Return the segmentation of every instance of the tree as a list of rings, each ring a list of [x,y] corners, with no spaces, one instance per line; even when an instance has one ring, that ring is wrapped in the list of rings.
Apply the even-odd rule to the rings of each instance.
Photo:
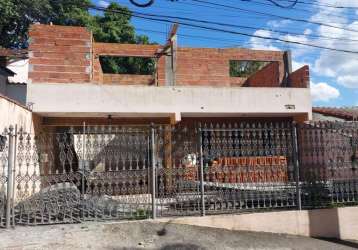
[[[7,48],[26,48],[28,45],[28,32],[29,26],[33,23],[48,23],[53,22],[54,24],[69,25],[81,25],[85,26],[92,18],[87,9],[83,5],[90,4],[90,0],[61,0],[63,1],[55,0],[0,0],[0,13],[1,17],[0,26],[0,33],[1,35],[0,46]]]
[[[120,6],[118,4],[112,3],[106,8],[109,10],[126,13],[128,14],[124,15],[112,12],[105,12],[103,16],[95,16],[96,21],[92,23],[93,27],[90,27],[93,32],[94,38],[96,41],[116,43],[125,43],[148,44],[150,43],[147,36],[136,36],[134,28],[130,23],[131,14],[128,9]],[[124,58],[114,57],[101,57],[100,59],[102,67],[104,73],[117,73],[140,74],[151,74],[154,70],[154,61],[149,58],[123,57]]]
[[[130,22],[131,18],[131,12],[126,8],[114,3],[110,4],[107,8],[109,10],[117,10],[128,14],[121,14],[110,12],[106,12],[101,15],[92,15],[89,11],[90,0],[0,0],[0,33],[1,37],[0,42],[0,47],[11,48],[24,48],[28,47],[28,30],[30,25],[34,23],[52,23],[58,25],[84,26],[89,28],[93,33],[94,39],[99,42],[128,43],[132,43],[149,44],[149,39],[145,36],[137,36],[133,27]],[[106,57],[101,59],[103,69],[105,73],[151,73],[155,64],[149,59],[120,58]]]
[[[233,77],[248,77],[250,76],[261,69],[269,63],[270,62],[260,61],[244,61],[234,60],[230,60],[230,76]]]

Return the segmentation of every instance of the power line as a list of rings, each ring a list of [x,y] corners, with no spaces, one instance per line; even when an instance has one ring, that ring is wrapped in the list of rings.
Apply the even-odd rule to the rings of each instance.
[[[347,41],[350,42],[358,42],[358,40],[354,39],[343,38],[333,37],[321,35],[307,35],[299,33],[287,31],[271,29],[271,28],[256,27],[250,26],[238,25],[226,23],[216,22],[206,20],[194,19],[196,18],[181,17],[166,15],[158,14],[142,13],[132,11],[134,12],[134,13],[142,15],[146,15],[154,17],[168,18],[172,19],[188,21],[201,23],[208,24],[218,25],[220,26],[237,28],[253,30],[263,30],[268,31],[273,33],[277,33],[283,35],[291,35],[303,37],[317,38],[329,40]]]
[[[209,4],[210,5],[224,7],[233,9],[245,12],[254,13],[260,15],[268,16],[277,18],[282,19],[294,21],[299,22],[309,23],[312,24],[319,25],[327,27],[339,29],[354,32],[358,32],[358,30],[352,29],[347,28],[324,23],[320,22],[311,21],[303,19],[300,19],[289,17],[263,12],[247,9],[246,9],[239,7],[228,5],[215,3],[201,0],[191,0],[191,1]]]
[[[186,34],[178,33],[178,37],[188,38],[202,40],[210,40],[220,42],[230,43],[231,47],[236,47],[243,44],[249,44],[253,45],[258,44],[256,45],[260,45],[263,43],[258,43],[250,41],[245,40],[241,40],[242,43],[239,43],[238,45],[238,41],[237,39],[233,40],[235,39],[216,38],[207,36],[195,35],[190,35]],[[167,32],[155,30],[139,28],[136,28],[136,31],[142,31],[151,33],[155,33],[165,35],[167,35]]]
[[[292,41],[280,38],[273,37],[269,37],[265,36],[245,33],[232,30],[223,29],[212,27],[205,26],[181,21],[176,21],[176,23],[185,26],[193,27],[206,30],[218,31],[220,32],[238,35],[249,37],[253,37],[267,40],[276,41],[287,43],[307,46],[315,48],[323,49],[332,51],[349,53],[358,54],[358,51],[355,51],[343,49],[338,49],[312,44],[304,43],[296,41]],[[150,20],[159,21],[167,23],[173,23],[173,20],[169,20],[164,18],[152,17],[147,14],[138,14],[135,12],[129,13],[126,11],[117,10],[109,9],[104,8],[93,5],[85,5],[89,8],[101,11],[114,13],[132,16],[143,19]]]
[[[296,36],[312,38],[316,38],[328,40],[346,41],[349,42],[358,42],[358,40],[356,39],[351,39],[339,37],[334,37],[322,35],[313,35],[309,34],[309,35],[305,34],[288,31],[271,29],[272,28],[255,27],[251,26],[237,25],[225,23],[215,22],[206,20],[202,20],[185,17],[171,16],[158,13],[156,14],[155,14],[140,12],[131,11],[137,14],[138,14],[151,16],[164,18],[168,18],[189,21],[197,22],[201,23],[218,25],[223,26],[227,26],[237,28],[255,30],[263,30],[268,31],[273,33],[277,33],[283,35],[292,35]]]
[[[131,12],[140,15],[145,15],[153,17],[166,18],[174,19],[177,20],[181,20],[206,24],[210,24],[222,26],[227,27],[239,28],[244,29],[255,30],[263,30],[268,31],[273,33],[277,33],[283,35],[291,35],[303,37],[317,38],[331,40],[343,41],[354,42],[358,42],[358,40],[345,38],[332,37],[328,36],[320,35],[307,35],[299,33],[286,31],[271,29],[272,28],[267,28],[248,26],[232,24],[226,23],[203,20],[193,18],[183,17],[174,16],[159,14],[155,14],[140,12],[133,11]]]
[[[290,3],[291,4],[285,5],[279,4],[278,1],[270,0],[266,0],[277,6],[283,8],[291,8],[295,6],[297,4],[298,0],[295,0]]]
[[[320,11],[320,15],[321,14],[328,17],[335,17],[342,18],[346,19],[346,18],[351,20],[354,19],[355,21],[356,17],[356,16],[344,15],[340,15],[332,13],[332,11],[326,12]],[[296,8],[292,8],[288,10],[291,11],[295,11],[304,13],[308,13],[312,15],[315,14],[317,14],[317,11],[315,10],[303,8],[294,7]],[[268,6],[273,6],[272,4],[264,2],[261,2],[257,0],[248,0],[247,2],[257,5]],[[261,0],[264,1],[266,0]],[[244,0],[240,0],[242,1]]]
[[[297,4],[298,0],[295,0],[290,3],[286,4],[288,5],[279,4],[278,1],[274,0],[266,0],[279,7],[284,8],[291,8],[295,6]],[[141,3],[134,0],[129,0],[132,4],[138,7],[148,7],[154,4],[154,0],[147,0],[147,2]],[[176,0],[172,0],[170,1],[174,1]],[[244,0],[247,1],[249,0]]]
[[[183,5],[195,6],[202,7],[215,10],[224,10],[222,11],[237,13],[238,11],[227,7],[213,6],[198,3],[178,1],[177,3]],[[346,18],[350,21],[356,20],[356,16],[349,16],[351,15],[345,16],[339,15],[328,12],[322,13],[322,11],[319,13],[324,15],[323,16],[329,17],[334,16],[340,18]],[[245,14],[249,15],[244,17],[244,18],[257,19],[261,19],[272,20],[270,16],[257,15],[255,16],[248,16],[253,13],[251,13],[242,11],[239,11],[243,13],[241,14]],[[292,11],[297,10],[302,12],[304,12],[302,11],[312,14],[317,14],[317,11],[311,11],[307,9],[303,9],[293,8],[287,10]],[[271,4],[263,3],[251,0],[248,3],[264,5],[268,6],[272,6]],[[335,24],[343,25],[347,25],[346,21],[343,23],[339,23],[335,22]],[[239,16],[225,15],[227,17],[241,17],[243,16]],[[244,0],[239,0],[242,1]]]
[[[352,6],[343,6],[328,4],[320,3],[322,2],[312,0],[311,2],[307,2],[298,0],[297,3],[298,4],[309,5],[313,5],[323,7],[333,8],[338,9],[346,9],[357,10],[358,8],[358,7]],[[275,1],[286,2],[297,2],[294,0],[277,0]],[[247,0],[249,1],[251,0]]]

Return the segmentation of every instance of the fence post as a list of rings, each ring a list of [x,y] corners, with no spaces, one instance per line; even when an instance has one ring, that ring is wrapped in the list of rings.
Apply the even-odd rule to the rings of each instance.
[[[12,211],[12,219],[13,227],[15,227],[15,196],[16,178],[16,172],[17,148],[18,127],[16,124],[15,126],[14,143],[14,155],[13,172],[12,170],[13,176],[13,182],[12,195],[11,199],[12,205],[11,209]],[[21,130],[23,129],[21,128],[20,128]]]
[[[297,202],[296,200],[298,210],[302,210],[301,194],[300,181],[299,163],[298,150],[298,144],[297,127],[297,123],[293,121],[292,126],[293,146],[293,157],[295,173],[296,192],[296,196]]]
[[[10,125],[8,135],[9,140],[8,145],[8,170],[7,185],[6,214],[6,228],[10,228],[11,224],[11,212],[13,196],[13,172],[15,156],[14,155],[14,127]]]
[[[202,138],[202,130],[200,126],[198,135],[199,137],[200,155],[200,186],[201,204],[201,215],[204,216],[205,216],[205,197],[204,180],[204,168],[203,155]]]
[[[151,192],[152,204],[152,219],[156,219],[156,196],[156,169],[155,142],[155,129],[153,124],[152,123],[151,130],[151,148],[152,154],[151,156],[152,166],[151,170],[152,169],[151,173],[152,179],[152,188]]]
[[[85,189],[86,181],[85,183],[86,165],[86,124],[87,123],[83,122],[82,127],[82,150],[81,177],[81,204],[82,202],[81,211],[81,217],[83,221],[85,216],[84,201],[85,193]]]

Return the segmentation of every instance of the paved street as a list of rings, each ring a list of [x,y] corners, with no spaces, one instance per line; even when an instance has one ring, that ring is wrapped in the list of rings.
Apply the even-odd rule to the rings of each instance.
[[[73,225],[40,226],[34,227],[22,227],[18,226],[15,230],[0,230],[0,249],[49,249],[53,250],[58,249],[64,250],[83,249],[159,249],[163,250],[172,249],[186,250],[187,249],[257,249],[278,249],[282,250],[295,249],[310,249],[335,250],[354,249],[358,244],[342,242],[338,243],[304,237],[263,233],[237,232],[182,225],[157,223],[147,221],[143,222],[107,223],[89,223]]]

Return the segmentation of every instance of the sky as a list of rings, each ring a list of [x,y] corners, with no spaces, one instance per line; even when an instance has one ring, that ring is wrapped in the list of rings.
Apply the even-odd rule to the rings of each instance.
[[[203,24],[206,26],[236,31],[250,35],[259,36],[309,44],[341,50],[356,51],[357,53],[349,53],[322,49],[296,44],[288,43],[253,37],[200,29],[181,25],[178,31],[178,42],[180,47],[208,47],[219,48],[240,47],[256,49],[283,50],[290,50],[292,54],[292,61],[293,70],[297,69],[304,65],[309,65],[310,69],[312,98],[314,106],[358,106],[358,4],[358,0],[302,0],[292,8],[281,8],[273,5],[267,0],[201,0],[204,1],[184,0],[173,1],[167,0],[156,0],[154,4],[147,8],[138,8],[134,6],[127,0],[92,0],[97,6],[106,7],[112,1],[127,7],[131,10],[145,13],[197,19],[223,23],[226,25]],[[132,21],[137,33],[147,35],[151,41],[164,44],[170,27],[169,23],[140,19],[133,16]],[[279,18],[281,16],[313,22],[309,23]],[[232,7],[215,6],[202,2],[208,2],[230,6]],[[326,6],[349,6],[355,8],[332,8]],[[271,16],[253,13],[253,11],[271,14]],[[245,26],[251,28],[243,28],[233,27],[233,25]],[[276,0],[282,4],[286,0]],[[138,2],[145,2],[145,0],[138,0]]]

